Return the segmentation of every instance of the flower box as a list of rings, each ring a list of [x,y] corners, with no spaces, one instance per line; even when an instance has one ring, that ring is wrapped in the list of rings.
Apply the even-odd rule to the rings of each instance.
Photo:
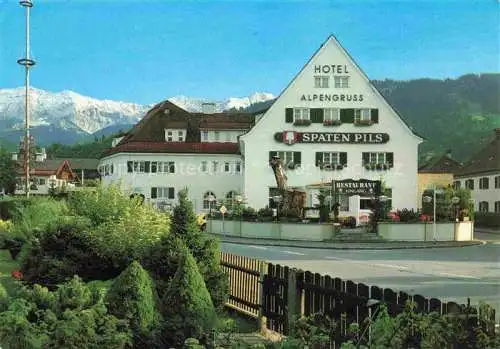
[[[338,126],[342,124],[343,123],[339,120],[324,120],[323,123],[324,126]]]
[[[344,165],[340,164],[319,164],[320,169],[323,170],[331,170],[329,171],[338,170],[342,170],[344,167]]]
[[[354,125],[359,126],[369,126],[373,124],[372,120],[358,120],[354,122]]]
[[[298,119],[300,120],[295,120],[293,124],[293,125],[298,126],[307,126],[311,125],[311,120],[305,119]]]

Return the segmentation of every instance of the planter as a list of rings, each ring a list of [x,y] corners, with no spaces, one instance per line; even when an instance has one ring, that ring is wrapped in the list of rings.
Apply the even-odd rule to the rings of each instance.
[[[292,124],[295,126],[307,126],[311,125],[311,120],[297,120]]]
[[[374,123],[370,120],[359,120],[354,123],[355,126],[370,126]]]
[[[324,121],[323,124],[325,126],[339,126],[343,123],[339,120],[332,121],[330,120],[326,120],[328,121]]]

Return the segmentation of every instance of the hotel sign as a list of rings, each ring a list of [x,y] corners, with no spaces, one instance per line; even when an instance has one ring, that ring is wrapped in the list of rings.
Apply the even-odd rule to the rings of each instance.
[[[379,195],[381,191],[381,181],[376,181],[361,179],[359,180],[348,179],[342,180],[333,181],[332,185],[334,193],[353,195],[366,195],[368,196]]]
[[[311,143],[315,144],[319,143],[330,144],[340,144],[344,143],[357,144],[383,144],[388,142],[390,136],[386,133],[333,133],[311,132],[282,131],[274,134],[274,138],[277,142],[281,142],[290,145],[297,143]]]

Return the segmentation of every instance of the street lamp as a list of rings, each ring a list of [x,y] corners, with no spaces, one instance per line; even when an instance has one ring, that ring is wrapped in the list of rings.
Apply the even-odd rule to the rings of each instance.
[[[279,218],[279,206],[282,201],[283,197],[280,195],[275,195],[277,196],[273,196],[272,199],[276,204],[276,219],[278,222]]]
[[[240,237],[242,234],[242,213],[241,204],[243,201],[243,196],[239,194],[237,196],[236,194],[235,201],[237,202],[239,214],[240,226]]]
[[[209,203],[209,210],[210,228],[210,233],[213,233],[212,228],[212,219],[211,214],[212,204],[216,199],[214,195],[210,194],[211,195],[208,195],[207,199]]]
[[[438,194],[442,194],[444,190],[436,188],[436,187],[435,183],[432,188],[433,192],[433,197],[428,196],[424,196],[423,198],[424,202],[428,203],[433,202],[433,239],[435,242],[436,238],[436,201],[437,203],[436,195]]]
[[[452,202],[454,206],[455,220],[457,223],[459,220],[458,210],[459,206],[460,198],[456,196],[454,196],[451,198],[451,202]]]

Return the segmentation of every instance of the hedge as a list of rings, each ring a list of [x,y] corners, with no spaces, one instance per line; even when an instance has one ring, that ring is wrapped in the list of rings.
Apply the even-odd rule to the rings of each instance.
[[[494,212],[475,212],[475,225],[479,227],[498,228],[500,228],[500,213]]]

